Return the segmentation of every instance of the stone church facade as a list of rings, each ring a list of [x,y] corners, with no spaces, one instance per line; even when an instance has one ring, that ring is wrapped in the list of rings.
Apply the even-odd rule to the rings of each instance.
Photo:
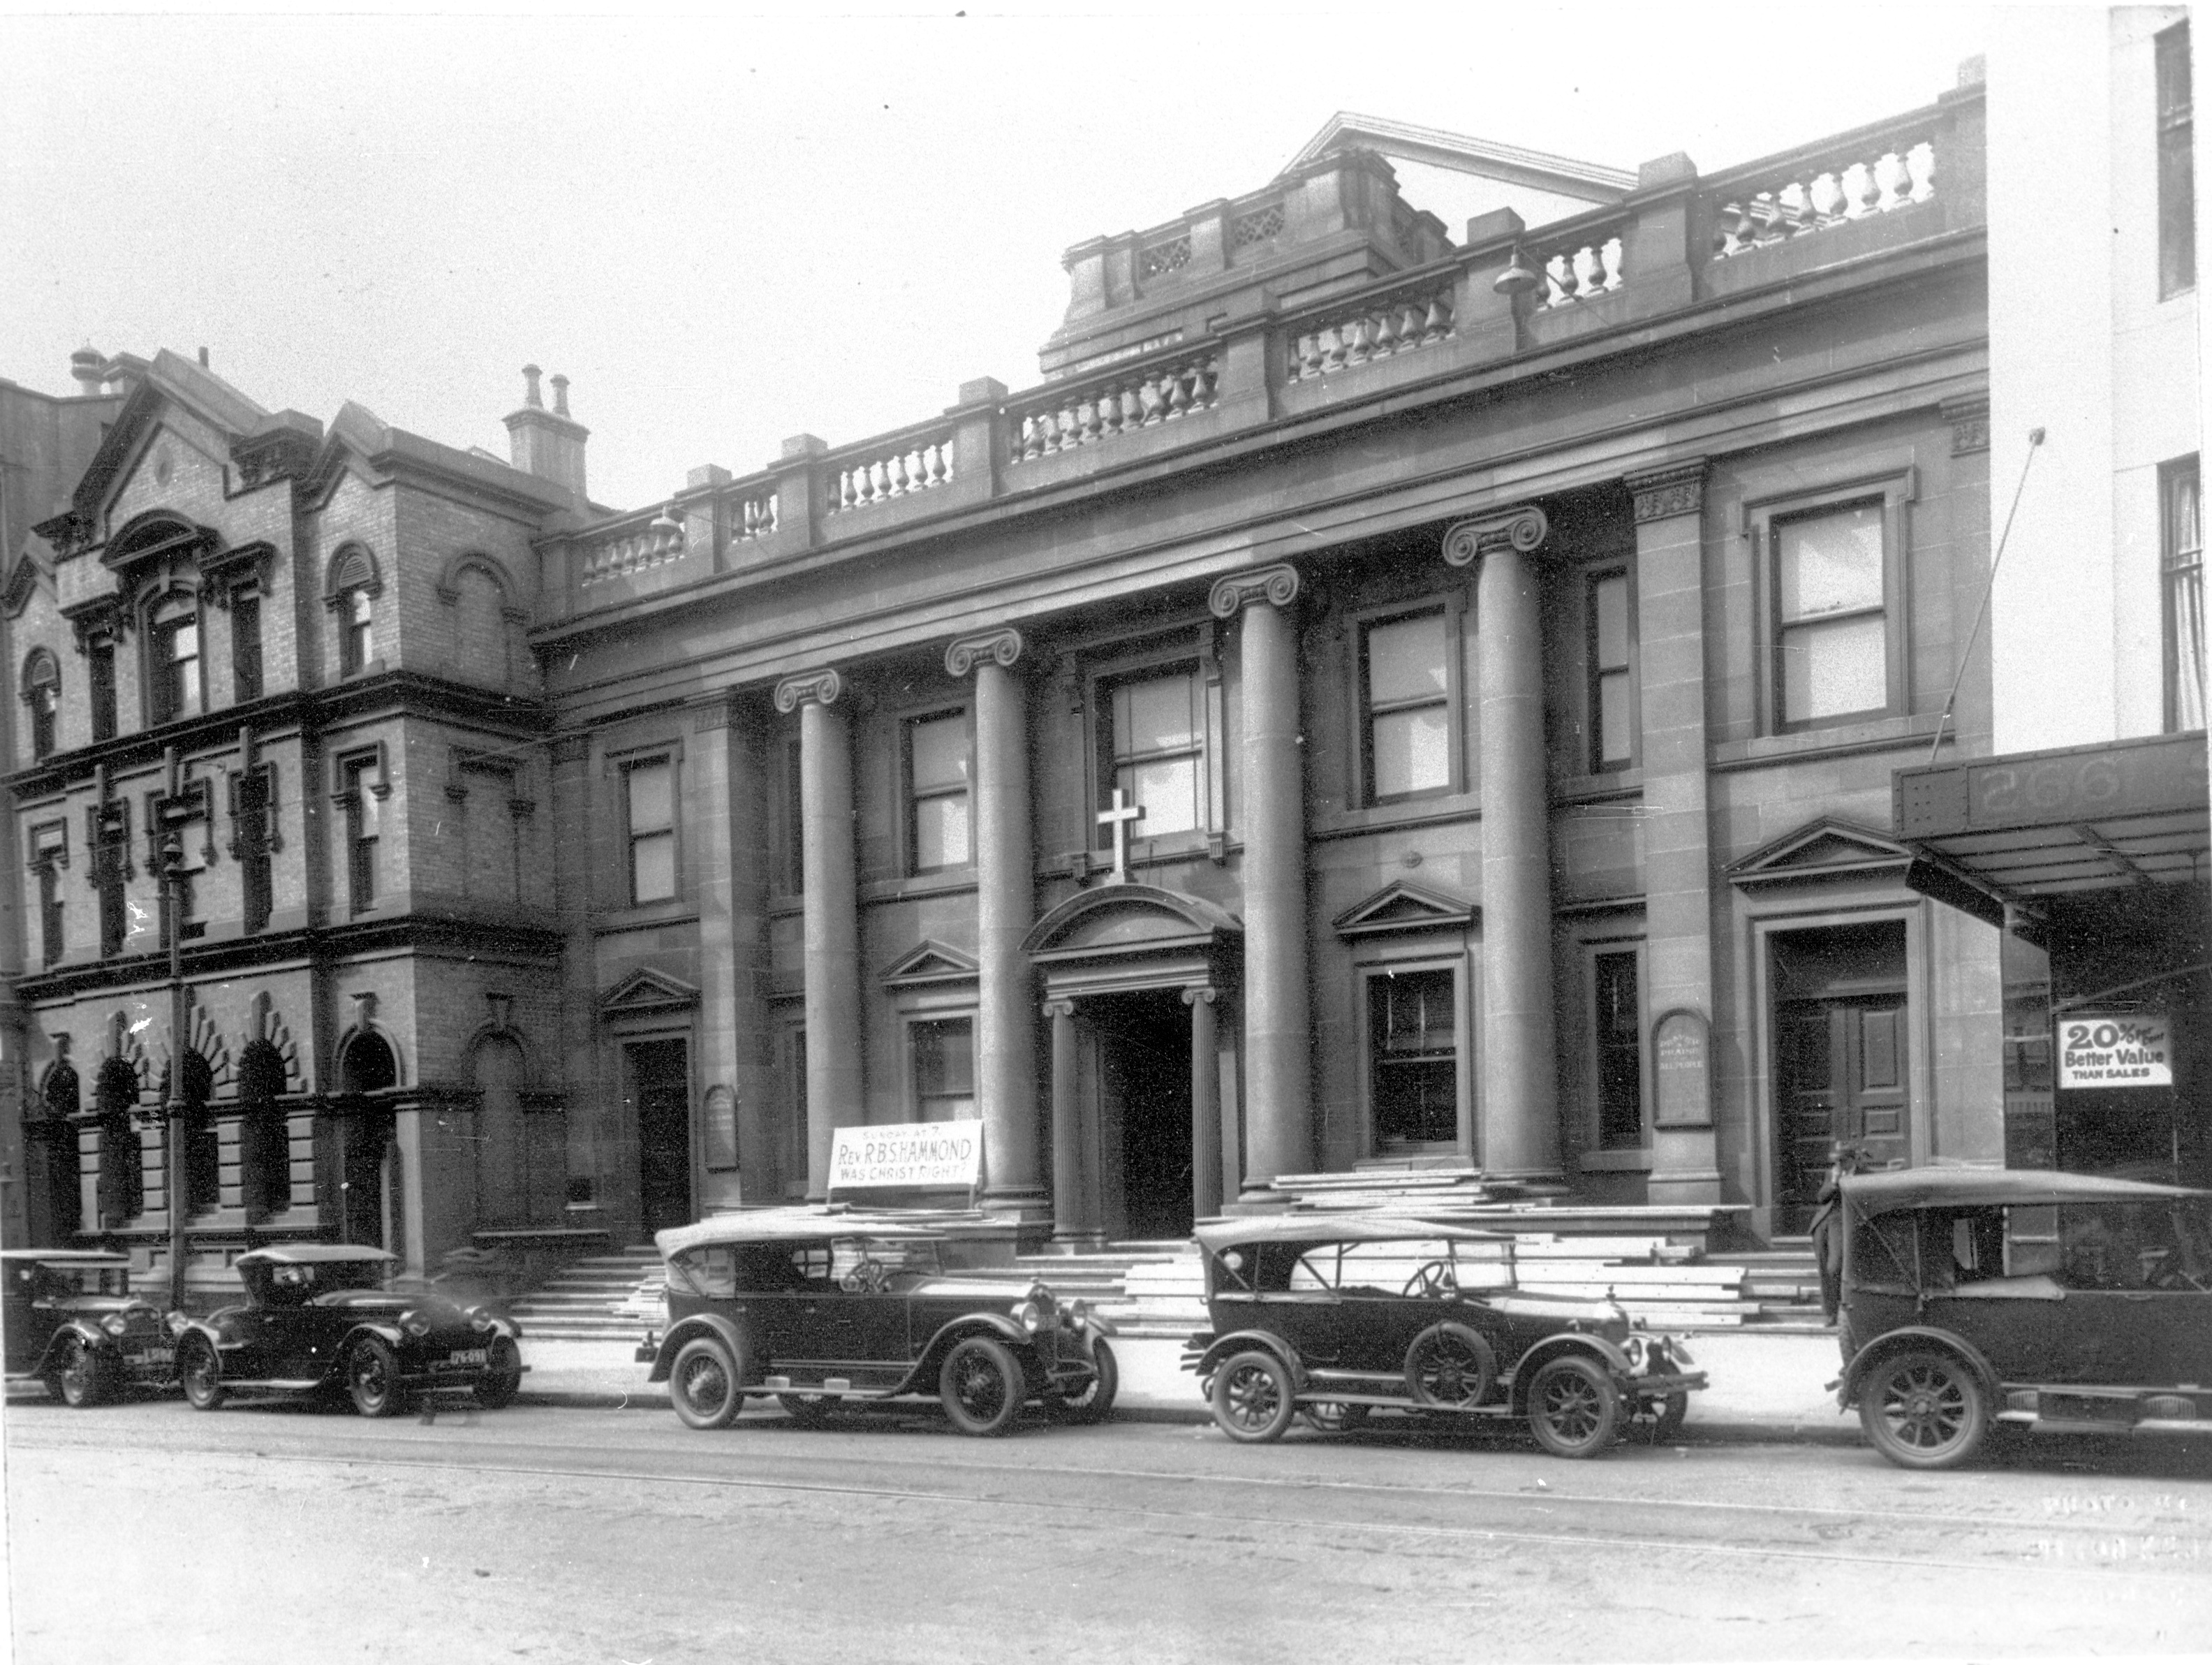
[[[174,1196],[216,1261],[255,1234],[339,1231],[387,1243],[422,1267],[461,1245],[624,1243],[712,1209],[822,1194],[837,1127],[970,1117],[984,1124],[983,1206],[1015,1237],[1079,1243],[1184,1235],[1195,1216],[1275,1200],[1297,1176],[1427,1164],[1614,1206],[1722,1209],[1758,1237],[1800,1231],[1832,1139],[1857,1137],[1900,1161],[2002,1159],[1996,932],[1910,889],[1889,805],[1899,763],[1988,750],[1988,655],[1970,636],[1990,560],[1980,87],[1968,82],[1924,110],[1717,176],[1670,156],[1613,180],[1565,179],[1590,206],[1537,228],[1502,210],[1449,237],[1351,131],[1256,191],[1067,252],[1072,303],[1029,392],[971,381],[943,414],[852,446],[800,435],[754,474],[704,466],[665,503],[616,515],[584,495],[584,429],[531,382],[507,463],[416,440],[349,405],[330,426],[262,410],[184,360],[103,363],[119,403],[98,456],[14,564],[7,591],[15,735],[30,1230],[157,1245]],[[177,1180],[131,1113],[169,1097],[163,873],[179,891],[191,1128]]]

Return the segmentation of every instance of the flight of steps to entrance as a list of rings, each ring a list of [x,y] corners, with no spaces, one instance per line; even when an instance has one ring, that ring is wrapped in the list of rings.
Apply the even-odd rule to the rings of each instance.
[[[650,1245],[588,1257],[572,1262],[514,1303],[511,1313],[521,1328],[526,1344],[532,1340],[635,1341],[660,1322],[662,1262]]]

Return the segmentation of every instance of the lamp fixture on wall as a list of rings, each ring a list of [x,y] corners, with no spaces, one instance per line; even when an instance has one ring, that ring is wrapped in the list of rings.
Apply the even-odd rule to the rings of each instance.
[[[1510,297],[1516,297],[1535,289],[1543,282],[1542,274],[1528,264],[1521,246],[1517,243],[1513,246],[1507,266],[1496,276],[1492,286],[1495,293]]]
[[[684,522],[678,509],[676,503],[672,500],[649,524],[650,529],[658,532],[672,532],[680,533],[684,531]]]

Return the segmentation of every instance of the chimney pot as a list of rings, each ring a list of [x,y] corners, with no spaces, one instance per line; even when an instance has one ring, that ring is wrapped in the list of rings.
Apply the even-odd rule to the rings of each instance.
[[[210,367],[210,349],[203,344],[198,349],[198,362],[204,368]]]
[[[568,397],[569,380],[564,374],[556,374],[550,379],[555,395],[554,414],[565,417],[570,415]]]
[[[70,356],[71,374],[80,386],[80,395],[88,397],[99,395],[106,379],[105,356],[88,343]]]
[[[542,408],[543,403],[540,392],[539,380],[542,374],[540,368],[534,364],[526,364],[522,371],[526,380],[526,405],[533,408]]]

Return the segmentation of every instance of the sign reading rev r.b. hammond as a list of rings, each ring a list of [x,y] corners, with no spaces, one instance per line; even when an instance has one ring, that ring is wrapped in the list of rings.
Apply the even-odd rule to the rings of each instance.
[[[2170,1087],[2172,1083],[2172,1053],[2169,1020],[2164,1012],[2141,1012],[2121,1014],[2069,1014],[2057,1020],[2059,1089],[2140,1087]]]
[[[860,1189],[972,1190],[981,1180],[983,1122],[974,1120],[839,1127],[835,1133],[828,1188],[832,1194]]]

